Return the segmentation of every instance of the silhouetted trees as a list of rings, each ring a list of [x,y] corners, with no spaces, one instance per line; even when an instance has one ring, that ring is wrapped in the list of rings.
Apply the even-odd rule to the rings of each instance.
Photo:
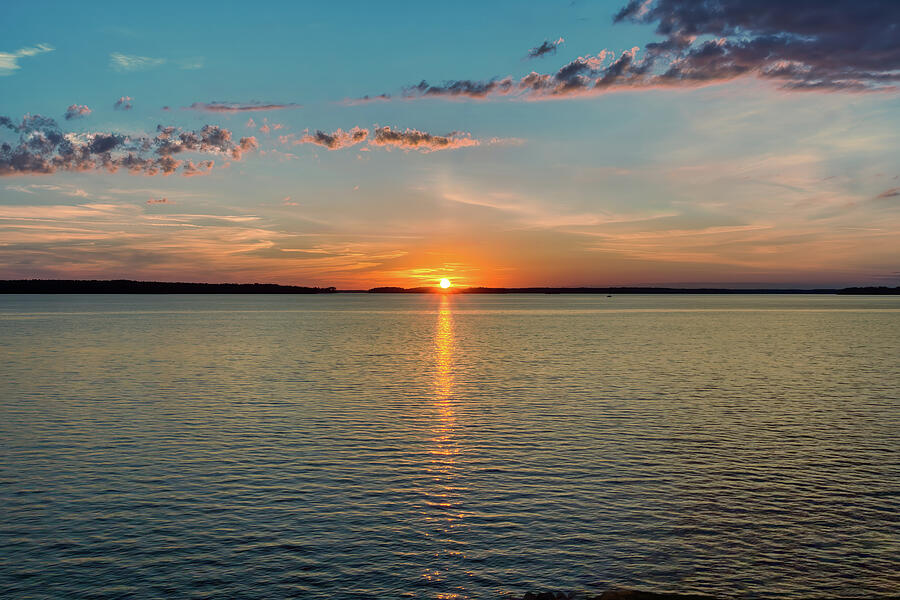
[[[151,282],[127,280],[0,280],[0,293],[38,293],[53,294],[76,293],[99,294],[306,294],[333,293],[337,291],[335,287],[318,288],[314,287],[287,286],[275,284],[194,283],[176,282]]]

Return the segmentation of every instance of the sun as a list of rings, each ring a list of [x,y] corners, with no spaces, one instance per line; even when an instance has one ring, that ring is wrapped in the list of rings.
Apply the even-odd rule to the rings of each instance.
[[[441,288],[446,289],[448,288],[452,285],[449,279],[445,278],[440,280],[439,284]]]

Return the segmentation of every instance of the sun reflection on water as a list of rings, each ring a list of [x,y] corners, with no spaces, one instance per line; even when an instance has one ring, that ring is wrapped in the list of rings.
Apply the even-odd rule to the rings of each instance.
[[[454,366],[456,361],[456,347],[451,296],[441,296],[434,336],[432,393],[434,411],[428,450],[431,457],[427,468],[431,481],[427,500],[427,520],[435,547],[432,567],[424,572],[423,576],[429,583],[439,588],[446,579],[447,572],[461,569],[465,559],[465,541],[460,529],[463,525],[462,497],[466,489],[460,477],[458,459],[462,450],[457,433],[457,400],[455,396]],[[445,590],[440,597],[447,598],[462,598],[466,596],[451,590]]]
[[[449,296],[441,296],[435,335],[435,365],[434,390],[436,398],[444,410],[441,411],[443,416],[449,406],[449,416],[452,416],[452,407],[449,403],[452,394],[454,381],[452,368],[455,342],[453,331],[453,320],[451,308],[451,300]]]

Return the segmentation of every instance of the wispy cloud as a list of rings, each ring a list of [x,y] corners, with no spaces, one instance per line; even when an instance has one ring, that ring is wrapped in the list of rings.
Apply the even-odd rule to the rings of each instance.
[[[195,70],[203,68],[205,65],[205,57],[195,57],[193,58],[181,59],[176,61],[179,68],[183,70]]]
[[[85,198],[90,196],[85,190],[72,185],[61,184],[29,184],[27,185],[10,185],[6,186],[7,190],[30,194],[36,194],[40,192],[55,192],[67,196]]]
[[[167,62],[166,58],[160,58],[125,54],[116,52],[110,54],[110,67],[114,70],[120,72],[129,72],[147,70],[161,66]]]
[[[24,57],[29,57],[48,52],[53,51],[53,47],[47,44],[39,44],[32,47],[24,47],[12,52],[0,52],[0,76],[6,76],[11,75],[21,68],[17,60]]]
[[[200,279],[226,281],[295,281],[299,278],[333,284],[338,275],[372,268],[404,254],[390,241],[364,241],[365,233],[350,241],[336,240],[328,243],[326,234],[298,234],[266,223],[258,216],[214,208],[208,213],[175,213],[171,202],[148,202],[142,199],[138,202],[119,203],[84,202],[72,205],[0,205],[0,261],[9,277],[59,277],[98,278],[120,273],[139,279]]]
[[[64,116],[65,120],[70,120],[82,117],[91,114],[92,110],[88,106],[84,105],[72,104],[67,109]]]
[[[186,110],[193,110],[207,112],[218,112],[223,113],[244,112],[265,111],[289,109],[300,108],[302,105],[294,103],[269,103],[255,102],[243,103],[214,101],[205,103],[201,102],[195,102],[189,106],[183,108]]]

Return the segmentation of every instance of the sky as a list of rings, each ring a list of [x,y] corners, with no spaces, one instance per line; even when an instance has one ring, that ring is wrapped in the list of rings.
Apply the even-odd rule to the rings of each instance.
[[[381,285],[430,286],[446,276],[457,286],[598,286],[627,285],[820,287],[900,284],[900,4],[894,0],[616,0],[457,2],[13,2],[5,6],[0,28],[0,277],[275,283],[361,289]]]

